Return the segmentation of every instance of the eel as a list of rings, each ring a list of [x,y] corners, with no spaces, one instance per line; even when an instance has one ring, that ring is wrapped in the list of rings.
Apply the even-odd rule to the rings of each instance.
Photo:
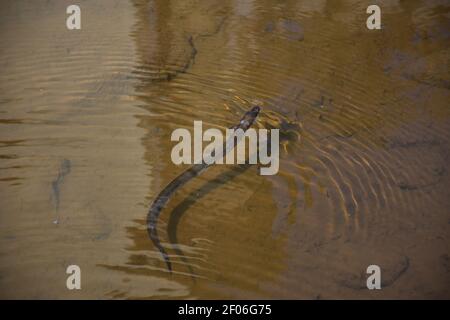
[[[157,230],[158,219],[162,210],[168,202],[173,194],[181,187],[207,169],[207,168],[213,164],[207,164],[203,162],[199,164],[195,164],[183,172],[173,180],[160,192],[151,205],[147,215],[147,232],[153,244],[160,252],[170,273],[172,271],[172,265],[169,256],[160,241]],[[259,106],[254,106],[252,109],[246,112],[237,125],[230,128],[236,130],[240,129],[245,132],[255,121],[261,109]],[[231,136],[224,144],[225,151],[223,153],[223,158],[232,148],[226,148],[230,144],[234,144],[235,137]],[[214,150],[211,155],[214,156]]]

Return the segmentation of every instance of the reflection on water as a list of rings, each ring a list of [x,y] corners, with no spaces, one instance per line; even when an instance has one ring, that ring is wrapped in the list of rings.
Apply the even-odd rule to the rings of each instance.
[[[98,1],[82,6],[82,31],[67,31],[60,18],[65,5],[39,1],[2,3],[0,26],[2,34],[0,88],[0,227],[0,291],[2,297],[131,298],[449,298],[449,187],[448,170],[450,115],[448,105],[449,7],[446,1],[385,1],[382,6],[383,30],[370,32],[365,26],[367,1],[195,1],[133,0],[129,2]],[[171,255],[175,272],[170,276],[158,250],[152,246],[146,231],[145,218],[149,205],[162,188],[186,168],[172,165],[170,134],[177,127],[192,129],[193,120],[203,120],[205,126],[223,128],[233,125],[255,100],[262,101],[263,111],[256,125],[261,128],[280,128],[280,172],[275,176],[259,176],[256,166],[214,166],[177,192],[163,211],[158,227],[161,240]],[[82,268],[82,291],[72,293],[65,288],[65,267],[77,263]],[[365,269],[373,263],[382,267],[382,292],[365,291]]]

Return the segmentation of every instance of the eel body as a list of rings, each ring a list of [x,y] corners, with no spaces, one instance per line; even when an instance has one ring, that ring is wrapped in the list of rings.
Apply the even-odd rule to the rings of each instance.
[[[182,173],[169,183],[158,195],[151,205],[147,215],[147,231],[150,238],[154,245],[161,253],[169,271],[172,272],[172,265],[169,256],[160,241],[157,230],[158,219],[162,210],[168,202],[173,194],[181,187],[194,178],[199,175],[211,165],[204,162],[200,164],[195,164]],[[244,114],[239,123],[230,129],[238,130],[239,129],[246,131],[253,124],[261,109],[259,106],[256,106]],[[223,156],[233,148],[228,147],[229,144],[234,145],[235,138],[233,136],[225,142]]]

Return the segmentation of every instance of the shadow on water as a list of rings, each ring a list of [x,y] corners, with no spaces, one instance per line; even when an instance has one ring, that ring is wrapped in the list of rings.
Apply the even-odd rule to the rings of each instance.
[[[185,197],[186,198],[171,211],[167,227],[168,238],[175,252],[183,261],[188,268],[190,273],[194,275],[195,273],[192,265],[187,260],[181,249],[178,245],[177,232],[178,224],[183,216],[191,206],[215,189],[228,182],[229,182],[237,176],[243,173],[253,165],[247,164],[239,166],[221,174],[212,180],[205,183],[199,188],[195,190]]]

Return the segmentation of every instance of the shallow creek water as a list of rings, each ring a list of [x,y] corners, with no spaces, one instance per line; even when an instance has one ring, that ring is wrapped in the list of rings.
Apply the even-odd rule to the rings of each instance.
[[[0,298],[296,298],[450,298],[450,272],[449,87],[449,1],[382,1],[382,30],[366,29],[368,1],[277,1],[273,0],[173,1],[158,0],[106,1],[81,1],[82,29],[69,31],[65,25],[67,1],[1,1],[0,14]],[[226,128],[235,124],[256,99],[263,107],[256,128],[280,128],[280,172],[275,176],[260,176],[256,167],[214,166],[178,191],[160,214],[160,239],[171,255],[175,271],[170,276],[160,254],[147,237],[145,219],[150,204],[163,187],[188,167],[172,164],[170,135],[176,127],[192,130],[193,120],[202,120],[205,127]],[[366,290],[366,268],[373,263],[382,268],[382,290]],[[66,268],[73,263],[82,269],[82,290],[69,291],[66,287]]]

